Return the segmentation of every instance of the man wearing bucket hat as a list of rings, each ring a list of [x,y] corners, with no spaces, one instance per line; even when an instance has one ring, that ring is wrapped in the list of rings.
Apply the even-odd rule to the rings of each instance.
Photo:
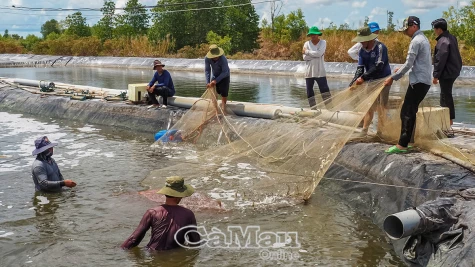
[[[222,110],[225,114],[226,110],[226,105],[230,84],[230,71],[227,59],[224,55],[224,50],[216,45],[210,45],[209,50],[205,57],[205,72],[207,87],[208,88],[216,86],[216,92],[221,95],[222,99]]]
[[[350,88],[355,83],[359,85],[366,81],[384,78],[391,74],[387,49],[385,45],[376,39],[377,35],[371,32],[370,27],[364,27],[359,29],[356,37],[351,41],[360,43],[362,47],[359,52],[358,65],[354,78],[350,84]],[[384,110],[387,106],[389,95],[390,85],[383,88],[377,101],[373,105],[365,116],[361,135],[366,136],[370,124],[373,118],[375,109],[378,109],[378,115],[380,119],[377,121],[383,121],[381,116],[385,114]]]
[[[168,97],[174,96],[175,92],[173,81],[170,74],[167,70],[162,68],[166,66],[159,60],[154,60],[153,70],[156,70],[152,79],[147,86],[147,90],[149,94],[150,104],[153,104],[149,108],[155,107],[159,107],[159,103],[155,96],[162,96],[163,102],[162,108],[166,108],[168,104]],[[155,85],[153,84],[158,83]]]
[[[389,148],[385,152],[390,154],[395,153],[404,153],[408,151],[408,145],[411,140],[414,128],[419,105],[425,97],[431,86],[432,78],[432,69],[431,50],[429,41],[420,29],[420,21],[418,17],[413,16],[409,16],[404,22],[403,28],[401,30],[408,36],[412,38],[409,48],[406,62],[390,77],[385,81],[385,85],[391,85],[394,80],[399,80],[405,73],[409,72],[409,83],[404,100],[400,115],[401,119],[401,132],[398,144]]]
[[[357,60],[358,60],[359,56],[359,52],[362,47],[361,43],[357,42],[356,44],[351,47],[348,51],[348,54],[352,59]],[[369,21],[368,26],[372,32],[370,33],[379,34],[380,30],[379,24],[375,22],[370,22]]]
[[[151,238],[146,247],[150,250],[166,250],[180,247],[185,245],[185,240],[192,242],[189,245],[197,244],[200,240],[200,236],[196,231],[196,221],[195,216],[191,210],[178,205],[183,197],[191,196],[194,192],[194,188],[184,182],[184,178],[177,176],[173,176],[166,179],[166,185],[156,193],[166,195],[166,200],[165,204],[159,206],[148,210],[144,215],[139,225],[133,233],[120,247],[124,249],[129,249],[136,246],[141,242],[149,228],[152,228]],[[179,231],[186,226],[187,231]]]
[[[308,36],[312,39],[305,43],[302,50],[303,58],[305,62],[306,66],[305,73],[307,96],[309,103],[310,107],[313,108],[316,106],[315,94],[313,88],[316,81],[323,99],[324,100],[330,99],[331,95],[329,89],[326,77],[326,72],[324,66],[324,56],[326,49],[326,41],[319,38],[322,34],[319,29],[315,25],[309,29],[307,36]]]
[[[63,186],[70,187],[75,187],[76,183],[71,180],[64,180],[58,166],[55,161],[52,157],[53,153],[53,147],[57,145],[57,143],[51,143],[47,137],[48,136],[44,136],[35,140],[35,145],[36,149],[32,153],[32,155],[36,155],[36,158],[32,165],[32,176],[35,186],[36,191],[40,191],[51,192],[60,191]]]

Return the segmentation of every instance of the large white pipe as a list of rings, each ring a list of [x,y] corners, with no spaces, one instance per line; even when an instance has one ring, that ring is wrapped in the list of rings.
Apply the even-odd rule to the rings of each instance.
[[[383,228],[386,233],[391,239],[396,240],[409,236],[413,234],[420,229],[418,228],[422,223],[422,219],[419,213],[414,209],[408,210],[390,215],[384,220]]]
[[[42,87],[46,87],[51,88],[51,89],[55,87],[55,83],[51,82],[52,81],[35,80],[23,79],[15,78],[14,80],[13,78],[13,83],[16,83],[22,85],[36,87],[40,88]]]
[[[282,112],[277,106],[271,105],[263,105],[251,103],[236,102],[230,101],[227,104],[227,108],[235,114],[241,116],[245,116],[258,118],[273,119],[277,118]],[[194,104],[196,108],[200,110],[206,109],[209,104],[210,104],[209,100],[205,100],[200,98],[186,97],[179,97],[175,96],[168,98],[168,104],[170,105],[190,109]],[[221,105],[221,101],[217,101],[217,105]]]

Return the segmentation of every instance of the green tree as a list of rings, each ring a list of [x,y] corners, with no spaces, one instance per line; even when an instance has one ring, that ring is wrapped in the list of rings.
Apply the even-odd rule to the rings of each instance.
[[[392,32],[395,31],[396,26],[393,22],[393,20],[394,12],[390,11],[388,11],[387,14],[388,15],[387,30],[388,32]]]
[[[274,29],[272,32],[272,26],[263,20],[262,27],[263,37],[267,38],[271,36],[274,42],[287,43],[298,40],[308,29],[303,13],[301,9],[296,9],[298,10],[290,12],[287,16],[283,14],[274,17]]]
[[[5,29],[4,33],[3,38],[10,38],[9,32],[8,29]]]
[[[342,31],[346,30],[350,30],[350,27],[348,23],[343,23],[345,24],[341,24],[338,28],[338,30],[342,30]]]
[[[364,21],[364,25],[363,23],[364,27],[367,27],[369,22],[369,17],[367,16],[365,16]]]
[[[115,36],[127,36],[127,37],[143,35],[147,33],[150,16],[147,11],[144,5],[140,4],[137,0],[130,0],[126,3],[126,7],[124,9],[124,14],[117,16],[115,20]]]
[[[290,32],[290,36],[292,41],[298,40],[302,35],[304,33],[308,30],[308,27],[304,18],[304,16],[302,11],[300,8],[295,11],[290,12],[287,16],[286,19],[286,23],[288,28]]]
[[[92,33],[93,35],[98,37],[101,41],[106,41],[104,40],[112,39],[113,35],[114,24],[115,2],[111,0],[104,0],[104,4],[101,10],[103,17],[99,20],[97,24],[92,27]]]
[[[60,34],[61,32],[60,26],[59,22],[54,19],[53,19],[46,21],[41,27],[41,33],[44,39],[46,39],[46,38],[49,34],[54,32],[55,33]]]
[[[22,44],[26,49],[26,50],[31,52],[35,46],[36,45],[41,41],[41,39],[35,35],[31,34],[28,34],[24,40],[22,40]]]
[[[206,35],[210,30],[222,35],[223,15],[223,10],[219,9],[209,9],[209,8],[222,5],[221,1],[213,0],[204,2],[193,0],[159,0],[156,7],[152,9],[152,25],[148,34],[150,41],[156,41],[163,40],[169,35],[175,42],[177,50],[186,46],[196,47],[195,46],[206,42]]]
[[[259,16],[250,0],[225,0],[223,4],[227,6],[240,4],[244,4],[242,6],[238,6],[225,8],[225,12],[218,18],[220,18],[215,30],[222,35],[228,35],[232,39],[231,50],[230,52],[234,53],[238,51],[249,52],[258,47],[257,40],[259,36]]]
[[[65,28],[66,28],[65,33],[67,35],[75,35],[79,37],[86,37],[91,35],[91,31],[89,27],[86,23],[86,18],[82,16],[82,12],[77,12],[75,13],[67,16],[64,22]]]
[[[215,44],[217,45],[224,50],[225,54],[229,54],[231,51],[232,45],[231,38],[227,35],[223,37],[220,36],[212,31],[209,31],[206,38],[209,44]]]
[[[472,0],[469,4],[459,9],[451,6],[447,11],[443,12],[443,17],[447,20],[451,33],[458,37],[459,39],[464,41],[468,44],[475,45],[475,1]]]

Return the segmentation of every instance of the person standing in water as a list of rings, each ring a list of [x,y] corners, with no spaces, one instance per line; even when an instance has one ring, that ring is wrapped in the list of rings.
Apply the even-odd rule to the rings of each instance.
[[[194,188],[184,183],[184,178],[177,176],[173,176],[166,179],[166,185],[156,193],[166,195],[166,203],[157,207],[147,210],[142,219],[139,225],[133,233],[120,247],[124,249],[129,249],[138,245],[144,237],[147,231],[151,228],[151,238],[146,248],[150,250],[167,250],[177,248],[181,246],[185,246],[185,240],[189,240],[191,243],[196,245],[200,240],[200,235],[195,231],[196,221],[194,213],[188,209],[178,205],[183,197],[191,196],[194,192]],[[186,227],[188,231],[179,230]]]
[[[324,56],[326,49],[326,41],[319,38],[323,35],[316,26],[314,26],[309,29],[307,36],[311,39],[305,43],[302,50],[303,58],[306,66],[305,71],[305,75],[307,95],[308,101],[311,108],[315,108],[316,104],[315,95],[314,89],[313,89],[315,82],[317,82],[320,92],[324,101],[331,97],[326,77],[326,73],[324,65]]]
[[[51,192],[56,192],[60,191],[65,186],[71,188],[76,186],[75,182],[69,179],[65,180],[64,179],[60,171],[58,166],[55,161],[52,157],[53,153],[53,147],[59,145],[56,143],[51,143],[47,137],[48,136],[44,136],[35,140],[35,145],[36,149],[32,153],[32,155],[36,155],[36,158],[32,165],[32,176],[35,186],[36,191]]]

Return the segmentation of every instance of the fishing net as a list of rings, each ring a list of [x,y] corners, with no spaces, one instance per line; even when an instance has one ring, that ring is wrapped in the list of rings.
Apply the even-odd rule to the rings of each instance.
[[[180,175],[198,189],[204,189],[210,196],[240,206],[283,203],[291,200],[306,200],[310,198],[314,190],[344,145],[351,139],[360,135],[360,125],[368,110],[376,111],[377,115],[371,131],[381,140],[395,145],[399,139],[401,120],[399,115],[408,81],[400,83],[399,90],[391,90],[383,84],[385,79],[369,82],[334,92],[330,98],[318,95],[314,98],[316,105],[309,109],[285,107],[275,105],[229,102],[225,112],[217,98],[215,88],[208,88],[201,98],[153,145],[158,151],[165,154],[170,163],[145,180],[144,184],[156,189],[162,186],[166,177],[172,175]],[[469,154],[444,141],[443,131],[450,128],[447,112],[433,104],[429,98],[420,105],[424,112],[419,111],[416,126],[415,146],[428,150],[437,148],[444,152],[451,152],[455,158],[468,162]],[[248,115],[267,119],[244,117],[235,115]],[[390,95],[382,97],[389,89]]]

